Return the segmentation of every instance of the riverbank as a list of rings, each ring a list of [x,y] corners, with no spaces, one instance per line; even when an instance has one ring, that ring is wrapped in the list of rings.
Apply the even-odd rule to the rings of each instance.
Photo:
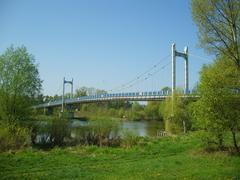
[[[229,155],[227,152],[216,152],[208,153],[204,152],[200,146],[199,138],[194,134],[190,134],[184,136],[156,138],[141,138],[136,146],[128,149],[119,147],[117,148],[107,147],[85,146],[71,147],[62,149],[60,148],[55,148],[49,151],[44,151],[36,149],[30,149],[13,153],[9,152],[0,154],[0,175],[1,179],[70,179],[78,178],[91,179],[174,179],[236,179],[240,178],[240,156]]]

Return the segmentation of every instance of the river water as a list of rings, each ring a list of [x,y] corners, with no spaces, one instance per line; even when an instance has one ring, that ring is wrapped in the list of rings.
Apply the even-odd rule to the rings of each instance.
[[[130,121],[124,120],[126,121],[119,121],[118,125],[120,130],[120,131],[124,131],[128,130],[133,132],[138,136],[144,136],[142,137],[151,136],[157,136],[157,132],[159,131],[163,131],[164,130],[163,123],[160,121],[153,120],[147,121],[141,120],[143,121]],[[71,120],[71,127],[75,129],[76,128],[84,126],[88,126],[89,122],[90,121],[74,120],[75,119]]]

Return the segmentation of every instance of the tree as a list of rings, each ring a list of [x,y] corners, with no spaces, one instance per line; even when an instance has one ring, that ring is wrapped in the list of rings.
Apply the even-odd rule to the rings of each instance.
[[[82,87],[77,89],[76,88],[75,95],[73,96],[78,97],[90,95],[102,94],[106,94],[107,92],[104,90],[97,89],[92,87],[88,88],[89,87]]]
[[[196,119],[197,125],[200,128],[208,132],[207,141],[217,143],[219,148],[223,148],[224,144],[224,136],[229,130],[232,134],[233,144],[237,151],[240,151],[237,142],[236,135],[239,130],[240,126],[240,97],[238,93],[240,89],[240,73],[237,68],[233,62],[228,60],[226,56],[224,56],[215,61],[215,63],[210,65],[204,66],[201,72],[200,82],[199,86],[200,98],[195,104],[193,113]],[[217,142],[214,141],[217,140]]]
[[[226,55],[227,59],[235,63],[240,71],[240,0],[192,0],[192,13],[193,19],[198,27],[199,31],[200,46],[204,48],[209,52],[215,53],[219,55]]]
[[[87,94],[87,88],[86,87],[82,87],[77,89],[76,88],[75,95],[73,96],[77,97],[86,96]]]
[[[148,118],[154,120],[159,120],[163,118],[160,116],[159,110],[160,104],[161,103],[157,102],[150,101],[144,109],[145,115],[146,113],[146,118]]]
[[[36,64],[33,55],[29,54],[24,46],[16,48],[12,46],[6,50],[4,54],[0,56],[0,119],[3,119],[11,121],[14,120],[18,120],[26,118],[30,115],[30,106],[34,104],[34,99],[40,94],[41,86],[41,82]]]
[[[160,90],[165,94],[170,94],[172,90],[170,87],[164,87]]]
[[[130,115],[132,120],[143,120],[144,118],[144,107],[137,102],[134,102],[132,105],[131,115]]]
[[[182,98],[180,93],[178,93],[176,92],[173,98],[174,98],[174,101],[172,101],[172,97],[170,97],[165,100],[165,104],[164,109],[163,116],[165,124],[165,130],[168,132],[176,134],[182,132],[184,132],[185,133],[191,126],[189,114],[188,110],[188,106],[189,102],[188,99]]]

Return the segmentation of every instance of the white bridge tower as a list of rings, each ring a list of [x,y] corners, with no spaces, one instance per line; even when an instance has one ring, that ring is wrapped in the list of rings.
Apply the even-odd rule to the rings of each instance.
[[[184,94],[188,94],[189,92],[189,79],[188,62],[188,47],[186,47],[184,48],[184,52],[180,52],[176,51],[176,45],[174,42],[172,45],[172,94],[174,94],[176,89],[176,57],[180,57],[184,58],[185,62],[185,68],[184,72],[185,76],[184,89]]]

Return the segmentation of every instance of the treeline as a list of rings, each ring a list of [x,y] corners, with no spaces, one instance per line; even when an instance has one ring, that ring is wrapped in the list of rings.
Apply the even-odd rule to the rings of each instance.
[[[75,114],[79,117],[83,117],[87,118],[99,116],[112,117],[120,118],[137,121],[142,120],[156,120],[163,121],[163,116],[164,102],[154,101],[146,102],[140,103],[142,102],[135,102],[120,100],[105,102],[98,102],[81,104],[73,107],[75,111]],[[77,98],[77,97],[107,93],[107,91],[90,87],[91,88],[85,87],[81,87],[76,89],[73,97]],[[39,102],[43,103],[44,102],[49,102],[63,99],[62,96],[57,94],[53,96],[41,96],[41,100]],[[171,93],[171,87],[165,87],[160,90],[166,93]],[[65,94],[65,98],[71,98],[71,93]],[[55,109],[55,114],[59,114],[60,108]]]
[[[80,117],[87,117],[98,116],[113,117],[131,120],[137,121],[142,120],[163,120],[163,117],[162,112],[160,107],[161,107],[163,103],[161,102],[150,102],[146,104],[141,104],[138,102],[117,101],[116,101],[111,101],[113,102],[92,103],[79,105],[78,111],[74,113]]]

